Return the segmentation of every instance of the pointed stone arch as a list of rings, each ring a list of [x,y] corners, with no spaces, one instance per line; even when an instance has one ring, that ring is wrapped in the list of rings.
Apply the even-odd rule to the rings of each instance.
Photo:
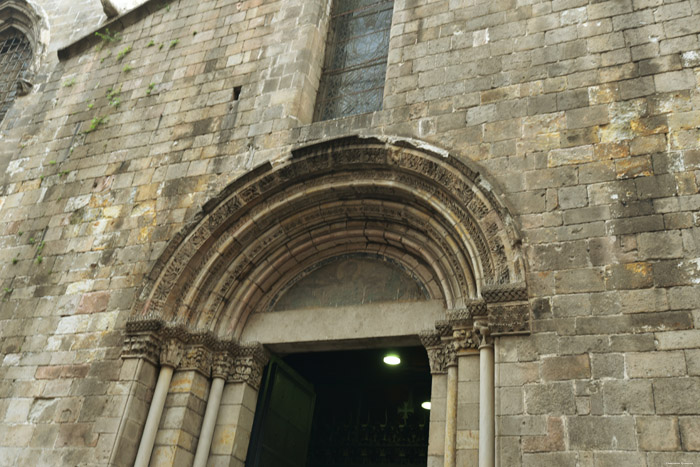
[[[296,149],[283,161],[265,164],[241,177],[204,205],[202,211],[170,241],[148,275],[130,316],[131,323],[156,319],[167,325],[183,327],[194,333],[208,333],[221,340],[239,339],[250,313],[267,311],[272,300],[293,278],[316,263],[344,254],[362,252],[383,256],[413,272],[432,299],[441,300],[448,311],[466,309],[476,315],[486,314],[495,334],[529,332],[529,309],[524,281],[525,264],[515,223],[491,184],[477,172],[443,151],[413,140],[347,137]]]
[[[0,34],[12,29],[16,30],[25,36],[31,46],[33,54],[32,63],[29,71],[32,75],[37,72],[42,59],[46,54],[48,47],[50,31],[46,15],[42,8],[34,2],[30,0],[5,0],[0,3]]]

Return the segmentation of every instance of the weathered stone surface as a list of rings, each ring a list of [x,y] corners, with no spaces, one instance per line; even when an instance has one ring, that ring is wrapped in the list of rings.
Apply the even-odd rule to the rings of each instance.
[[[158,369],[137,370],[138,358],[121,359],[125,323],[133,308],[171,313],[188,326],[204,326],[229,337],[246,331],[232,316],[258,317],[256,300],[266,301],[322,262],[347,253],[387,257],[441,304],[458,307],[493,284],[527,281],[526,293],[519,303],[490,307],[511,315],[528,336],[496,337],[497,457],[502,465],[658,466],[673,462],[700,462],[696,440],[700,374],[698,189],[700,104],[698,85],[700,14],[696,0],[665,3],[660,0],[496,2],[394,2],[384,86],[378,85],[380,111],[314,122],[314,104],[324,61],[329,2],[314,0],[216,2],[111,0],[118,11],[136,10],[107,25],[101,5],[93,0],[6,2],[0,4],[0,30],[9,17],[32,37],[31,92],[26,81],[0,127],[0,465],[121,465],[112,450],[132,460]],[[208,386],[176,375],[171,392],[158,454],[167,463],[189,463]],[[212,465],[243,465],[256,395],[234,402],[227,392],[229,425],[218,425]],[[357,154],[376,179],[359,179],[343,151],[332,151],[301,167],[289,168],[311,144],[349,135],[382,135],[395,143],[378,160],[370,149]],[[435,375],[428,465],[442,465],[445,383]],[[352,336],[345,325],[318,331],[321,310],[312,309],[303,350],[314,350],[317,334],[342,347]],[[282,181],[259,179],[243,192],[227,186],[236,179],[254,180],[269,162]],[[457,465],[473,462],[475,433],[464,427]],[[371,316],[355,321],[384,338],[403,324],[392,317],[383,328]],[[462,378],[461,407],[474,419],[475,381]],[[237,292],[236,274],[268,265],[269,274],[249,280],[249,293]],[[402,160],[406,145],[437,154],[429,163]],[[292,328],[271,327],[269,335],[287,335],[285,351],[300,351]],[[301,200],[290,210],[261,217],[259,211],[293,199]],[[440,216],[456,204],[467,205],[471,215]],[[201,220],[211,229],[202,237],[186,227]],[[420,182],[402,191],[408,172],[422,173]],[[157,288],[166,281],[183,296],[165,296]],[[465,162],[464,172],[443,172],[441,166]],[[324,184],[309,175],[318,170],[336,178]],[[216,308],[237,308],[231,315],[218,321]],[[432,191],[436,181],[452,188],[443,194]],[[158,356],[157,342],[139,352]],[[283,191],[303,178],[303,190]],[[243,239],[233,231],[255,225]],[[310,225],[306,243],[295,234]],[[117,441],[117,426],[128,427]]]
[[[575,379],[588,379],[591,375],[590,361],[588,353],[581,355],[556,357],[551,357],[543,359],[541,373],[543,380],[548,381]]]
[[[624,357],[622,354],[613,353],[609,354],[592,354],[591,358],[592,376],[594,378],[611,378],[620,379],[624,377],[625,368],[624,365]]]
[[[680,439],[679,434],[678,419],[674,417],[637,417],[636,422],[636,426],[640,449],[647,451],[674,451],[680,449]]]
[[[652,386],[650,381],[628,380],[612,380],[603,382],[604,411],[609,414],[647,414],[654,413],[654,399],[652,393]]]
[[[595,452],[595,465],[601,467],[642,467],[647,466],[645,454],[643,453],[619,452]]]
[[[572,383],[550,383],[548,384],[538,384],[525,387],[525,406],[527,414],[543,414],[560,415],[575,414],[574,393]]]
[[[627,416],[619,417],[589,417],[571,418],[569,421],[569,442],[572,449],[591,450],[619,450],[628,451],[636,449],[636,440],[634,424],[634,418]]]
[[[688,451],[700,451],[700,417],[679,417],[680,433],[682,444],[682,449]]]
[[[700,396],[700,378],[661,378],[653,381],[654,397],[657,414],[700,414],[700,407],[698,407],[697,401]]]
[[[684,352],[679,351],[673,352],[633,353],[626,354],[626,367],[628,376],[632,378],[666,377],[673,376],[681,376],[686,374],[686,365]]]

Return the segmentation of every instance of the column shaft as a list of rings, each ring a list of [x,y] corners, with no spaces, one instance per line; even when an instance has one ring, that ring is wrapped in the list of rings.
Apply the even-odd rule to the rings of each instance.
[[[456,467],[456,433],[457,411],[457,397],[458,375],[458,370],[456,365],[450,365],[447,370],[446,416],[445,437],[444,467]]]
[[[157,432],[174,369],[172,366],[166,365],[161,367],[153,397],[151,403],[136,459],[133,467],[148,467]]]
[[[479,397],[480,401],[479,420],[479,467],[494,467],[495,457],[494,405],[494,350],[492,345],[483,345],[479,348],[480,354],[480,376]]]
[[[207,462],[215,428],[225,381],[222,377],[215,377],[212,383],[202,427],[199,438],[195,457],[193,467],[205,467]]]

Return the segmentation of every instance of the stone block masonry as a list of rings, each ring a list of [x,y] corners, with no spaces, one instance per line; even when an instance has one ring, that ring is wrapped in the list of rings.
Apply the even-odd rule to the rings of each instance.
[[[50,25],[49,46],[32,93],[17,99],[0,126],[0,465],[120,465],[119,455],[135,457],[142,422],[130,414],[147,412],[158,369],[121,358],[126,320],[152,267],[171,240],[226,186],[263,163],[288,160],[291,149],[328,139],[351,135],[409,138],[440,148],[469,166],[500,196],[521,236],[532,323],[530,335],[495,337],[496,464],[503,466],[659,466],[671,463],[700,463],[700,44],[700,3],[696,0],[521,1],[395,0],[382,111],[314,123],[313,109],[325,52],[329,5],[327,0],[152,0],[109,25],[97,1],[33,0]],[[183,397],[170,394],[155,452],[158,458],[191,462],[208,392],[205,376],[192,372],[178,375]],[[213,456],[223,464],[232,454],[241,466],[246,446],[223,447],[241,417],[251,418],[256,404],[248,395],[223,393],[226,417],[217,421]],[[459,381],[458,459],[476,459],[478,404],[470,398],[475,381]],[[431,445],[443,445],[443,419],[431,421]]]

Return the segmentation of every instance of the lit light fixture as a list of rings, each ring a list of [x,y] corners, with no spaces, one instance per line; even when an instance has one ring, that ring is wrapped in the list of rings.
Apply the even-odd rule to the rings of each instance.
[[[431,408],[431,403],[430,401],[426,401],[422,403],[421,406],[423,409],[430,410]]]
[[[392,365],[393,366],[398,365],[401,363],[401,359],[395,354],[388,354],[383,358],[383,362],[388,365]]]

